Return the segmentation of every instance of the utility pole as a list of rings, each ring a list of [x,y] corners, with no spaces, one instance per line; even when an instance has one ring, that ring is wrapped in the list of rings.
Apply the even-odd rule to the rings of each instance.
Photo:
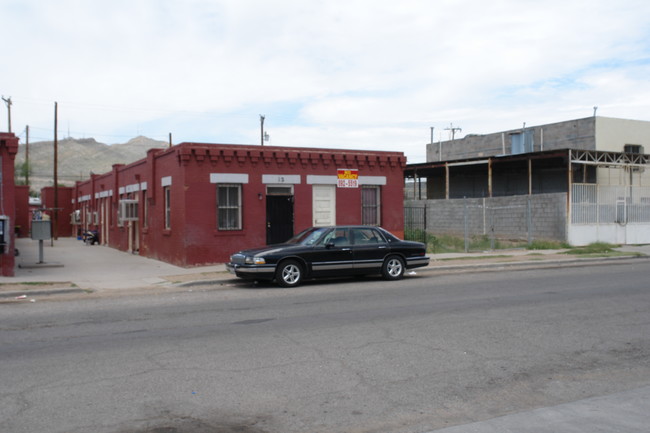
[[[53,175],[54,179],[54,205],[52,222],[53,226],[53,239],[58,241],[58,137],[57,133],[58,125],[58,104],[59,103],[55,102],[54,125],[54,171]]]
[[[7,106],[8,114],[8,132],[10,133],[12,132],[11,123],[11,106],[12,104],[11,97],[6,98],[3,96],[2,95],[2,100],[4,101]]]
[[[261,146],[265,145],[264,144],[264,123],[265,117],[264,115],[260,115],[261,131]]]
[[[29,172],[30,168],[29,163],[29,125],[27,125],[26,128],[26,136],[25,157],[25,182],[29,187]]]
[[[453,141],[455,137],[455,133],[457,132],[461,132],[463,130],[459,127],[453,127],[453,123],[450,123],[450,127],[449,128],[445,128],[445,130],[447,130],[451,132],[451,140]]]

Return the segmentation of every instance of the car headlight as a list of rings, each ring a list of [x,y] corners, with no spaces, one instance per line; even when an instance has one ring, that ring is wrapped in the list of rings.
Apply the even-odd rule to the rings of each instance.
[[[248,264],[257,264],[255,265],[265,264],[265,259],[262,257],[257,257],[247,256],[245,260],[245,263]]]

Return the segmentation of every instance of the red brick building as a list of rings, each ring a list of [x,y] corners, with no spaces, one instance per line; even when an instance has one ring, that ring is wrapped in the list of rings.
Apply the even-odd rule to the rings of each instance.
[[[0,133],[0,167],[1,171],[0,198],[0,272],[1,276],[14,276],[15,254],[14,256],[15,244],[15,237],[16,195],[14,177],[14,169],[15,157],[18,150],[18,138],[12,133]]]
[[[150,149],[146,158],[128,165],[115,165],[111,172],[92,176],[90,180],[77,183],[72,194],[72,214],[77,216],[77,230],[94,229],[98,231],[101,244],[182,266],[227,262],[230,254],[240,249],[281,242],[302,230],[314,225],[351,224],[378,224],[399,236],[403,236],[403,173],[407,158],[400,152],[360,151],[239,145],[183,143],[167,149]]]

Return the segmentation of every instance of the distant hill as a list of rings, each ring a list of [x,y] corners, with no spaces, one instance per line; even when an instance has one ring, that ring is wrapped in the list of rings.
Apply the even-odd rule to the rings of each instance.
[[[66,138],[58,141],[58,183],[71,186],[78,180],[85,180],[89,178],[91,173],[100,174],[110,171],[114,164],[127,164],[145,158],[147,150],[151,148],[168,148],[168,142],[155,140],[142,136],[138,136],[125,143],[108,145],[91,138],[84,139]],[[53,185],[53,141],[43,141],[29,144],[30,182],[32,191],[39,192],[42,187]],[[20,143],[18,153],[16,157],[17,176],[18,180],[25,180],[19,174],[19,169],[25,161],[25,143]]]

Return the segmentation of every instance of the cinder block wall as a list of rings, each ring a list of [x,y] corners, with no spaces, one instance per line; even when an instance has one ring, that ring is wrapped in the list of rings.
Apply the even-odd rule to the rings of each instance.
[[[434,234],[445,234],[457,236],[464,236],[465,220],[470,236],[478,236],[485,235],[499,239],[527,239],[530,220],[532,240],[539,239],[563,241],[567,241],[566,224],[566,193],[553,193],[555,194],[522,195],[505,197],[438,200],[410,200],[405,203],[405,207],[422,207],[426,206],[427,232]],[[530,218],[527,216],[530,207]]]

